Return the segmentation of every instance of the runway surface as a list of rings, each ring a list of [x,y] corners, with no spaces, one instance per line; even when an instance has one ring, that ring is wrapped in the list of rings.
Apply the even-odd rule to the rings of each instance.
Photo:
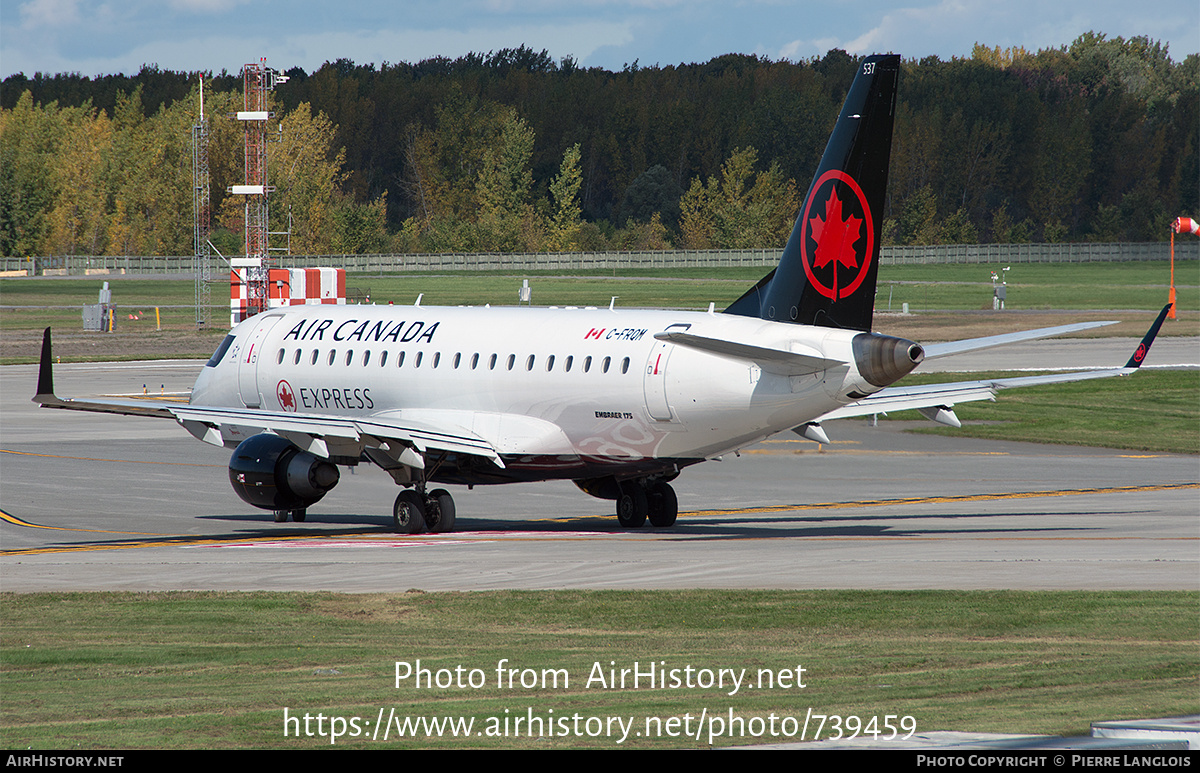
[[[0,367],[0,590],[300,590],[373,591],[517,588],[889,588],[1196,589],[1200,584],[1200,461],[1196,457],[926,436],[903,432],[909,423],[832,422],[825,426],[835,442],[822,448],[788,434],[746,450],[739,456],[686,469],[676,482],[682,515],[673,529],[620,529],[608,502],[585,496],[568,482],[457,489],[458,533],[402,537],[390,532],[390,507],[398,489],[383,472],[362,464],[310,511],[306,524],[278,524],[234,496],[225,470],[230,452],[200,443],[169,421],[38,409],[31,403],[36,367]],[[202,363],[195,361],[59,365],[54,375],[60,396],[187,391]],[[1196,339],[1165,339],[1154,346],[1149,363],[1195,365]],[[992,359],[985,367],[1010,368],[1063,363],[1060,349],[1043,360],[1031,345]],[[1083,343],[1095,365],[1122,364],[1136,341],[1103,340]]]

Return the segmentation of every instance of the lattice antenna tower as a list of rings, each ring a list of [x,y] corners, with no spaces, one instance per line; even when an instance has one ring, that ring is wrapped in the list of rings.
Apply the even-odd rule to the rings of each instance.
[[[265,311],[268,305],[269,271],[270,266],[268,221],[269,211],[269,193],[274,189],[268,184],[267,126],[273,114],[268,111],[267,92],[288,78],[268,68],[263,57],[259,62],[244,65],[244,110],[237,113],[237,119],[243,122],[245,139],[245,184],[230,187],[230,193],[246,196],[245,209],[245,257],[231,262],[235,269],[240,268],[244,271],[243,280],[247,288],[247,317]]]
[[[211,310],[211,249],[210,245],[211,227],[211,211],[209,157],[209,122],[204,112],[203,76],[200,80],[200,121],[192,127],[193,179],[195,304],[196,326],[199,331],[208,323]]]

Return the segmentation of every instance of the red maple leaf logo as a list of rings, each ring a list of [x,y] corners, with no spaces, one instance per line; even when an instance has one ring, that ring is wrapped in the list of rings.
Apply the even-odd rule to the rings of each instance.
[[[277,398],[280,404],[283,409],[292,412],[296,411],[296,405],[293,393],[289,383],[285,380],[281,380],[277,386]]]
[[[806,234],[801,243],[801,262],[808,280],[815,291],[833,301],[853,296],[871,270],[874,251],[874,230],[870,207],[861,188],[853,178],[841,170],[834,169],[826,172],[815,182],[805,205],[802,220],[806,226]],[[847,214],[842,200],[838,197],[839,185],[841,194],[848,196],[851,203],[857,199],[858,205]],[[828,184],[829,190],[824,203],[824,217],[815,214],[820,208],[819,197]],[[826,266],[820,277],[813,271]],[[861,217],[851,214],[856,210],[861,213]],[[859,261],[859,250],[864,258]],[[839,277],[839,265],[843,268]]]
[[[842,202],[838,199],[836,190],[831,190],[830,196],[826,203],[824,222],[819,215],[810,220],[812,237],[818,243],[813,258],[814,267],[820,268],[832,262],[851,268],[858,266],[857,255],[853,247],[860,237],[863,220],[852,215],[842,220]]]

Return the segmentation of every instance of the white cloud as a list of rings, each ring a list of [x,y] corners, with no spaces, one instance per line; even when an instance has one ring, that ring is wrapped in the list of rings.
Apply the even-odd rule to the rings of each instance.
[[[206,14],[221,13],[230,10],[236,6],[245,4],[248,0],[171,0],[170,5],[173,9],[185,12]]]
[[[626,44],[634,40],[629,24],[581,21],[576,23],[465,29],[391,30],[290,35],[278,41],[270,40],[270,48],[281,49],[280,55],[311,70],[328,61],[343,57],[359,62],[415,62],[435,56],[455,57],[472,51],[483,52],[524,45],[535,50],[546,49],[556,58],[571,55],[581,62],[601,47]]]
[[[792,41],[782,47],[778,54],[779,58],[797,61],[817,56],[822,56],[830,50],[835,48],[844,47],[839,38],[829,37],[810,40],[798,40]]]
[[[932,38],[941,41],[961,38],[966,30],[973,29],[976,35],[986,37],[987,31],[983,23],[983,18],[990,15],[982,2],[965,3],[958,0],[944,0],[932,6],[901,8],[884,15],[878,25],[846,43],[844,47],[850,54],[864,54],[900,50],[910,41],[923,38],[927,41]],[[913,52],[920,57],[925,52]]]
[[[269,66],[286,69],[297,65],[312,73],[324,63],[346,57],[358,63],[413,62],[436,56],[458,57],[471,51],[482,52],[525,45],[536,50],[547,49],[555,59],[572,54],[580,63],[602,46],[623,45],[634,39],[626,24],[582,23],[559,25],[518,26],[496,29],[383,30],[354,32],[330,32],[276,35],[264,30],[261,35],[212,35],[190,38],[184,46],[167,39],[149,40],[109,56],[65,57],[50,51],[40,52],[38,69],[45,72],[77,71],[89,74],[137,71],[142,63],[158,63],[165,68],[188,71],[204,70],[236,72],[244,64],[265,55]]]
[[[79,21],[79,0],[31,0],[20,6],[19,13],[22,20],[22,27],[28,29],[40,27],[57,27],[68,26]]]

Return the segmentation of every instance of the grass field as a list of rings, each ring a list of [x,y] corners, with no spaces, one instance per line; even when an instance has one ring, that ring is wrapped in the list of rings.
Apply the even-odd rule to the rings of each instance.
[[[1083,334],[1090,336],[1140,336],[1166,300],[1167,264],[1151,263],[1022,264],[1010,271],[1009,312],[979,311],[990,306],[992,265],[881,266],[876,306],[878,331],[926,342],[984,335],[1093,319],[1116,319],[1122,324]],[[0,278],[0,364],[35,363],[44,327],[54,327],[58,354],[64,361],[208,357],[223,335],[229,314],[223,283],[215,285],[207,330],[196,331],[193,281],[108,276],[118,310],[115,334],[82,333],[81,306],[94,303],[103,278]],[[530,278],[535,305],[607,306],[615,294],[618,307],[700,309],[727,306],[766,272],[760,268],[699,269],[624,271],[621,277],[602,272],[578,272],[574,274],[502,273],[351,275],[347,282],[380,303],[412,304],[422,292],[424,305],[514,305],[522,279]],[[1161,335],[1200,335],[1200,266],[1187,264],[1177,270],[1179,318],[1165,326]],[[914,313],[906,317],[895,315],[906,301]]]
[[[1143,371],[1129,377],[1022,388],[1001,391],[996,402],[963,403],[954,409],[964,424],[960,429],[933,425],[915,431],[936,434],[1160,452],[1200,454],[1200,372],[1194,371]],[[1032,375],[1032,373],[920,374],[904,378],[904,385]],[[891,413],[889,419],[919,419],[915,410]]]
[[[763,267],[662,270],[622,270],[619,277],[606,272],[539,273],[469,272],[432,274],[349,275],[348,284],[368,292],[375,303],[410,304],[423,292],[425,305],[515,305],[522,279],[530,279],[535,305],[607,306],[614,294],[622,307],[684,308],[701,309],[713,301],[719,309],[729,304],[767,272]],[[1008,308],[1012,310],[1039,309],[1159,309],[1166,303],[1169,269],[1165,262],[1019,264],[1009,272]],[[109,281],[115,303],[128,312],[153,307],[194,307],[193,281],[126,278],[114,275],[100,278],[0,278],[0,304],[6,307],[78,307],[95,302],[102,281]],[[991,307],[991,264],[880,267],[876,308],[882,311],[909,302],[911,312],[933,309],[972,310]],[[1200,265],[1190,261],[1177,268],[1176,280],[1180,310],[1200,310]],[[227,312],[226,284],[218,282],[213,288],[214,312]]]
[[[941,730],[1087,735],[1092,720],[1181,715],[1200,711],[1197,592],[1102,593],[793,591],[692,591],[669,592],[584,592],[403,593],[384,595],[174,593],[0,595],[0,743],[5,748],[70,749],[328,747],[331,717],[358,717],[373,724],[381,710],[414,717],[474,717],[476,736],[378,741],[343,736],[337,745],[356,747],[649,748],[708,747],[714,718],[757,718],[765,737],[719,736],[713,746],[744,745],[790,739],[768,736],[770,715],[796,739],[807,712],[841,715],[847,736],[855,715],[863,728],[873,715],[898,725],[906,715],[919,732]],[[706,678],[700,670],[745,669],[755,688],[702,686],[657,689],[603,686],[594,676],[633,667],[693,670],[694,683]],[[619,717],[634,724],[626,740],[555,725],[540,738],[510,724],[508,737],[487,737],[486,729],[530,712],[539,717]],[[434,673],[479,670],[480,687],[414,687],[412,677],[397,685],[395,662],[417,663]],[[293,715],[311,714],[313,737],[284,737],[284,707]],[[537,687],[496,685],[496,666],[505,659]],[[686,715],[702,737],[667,737],[668,718]],[[760,669],[790,675],[788,686],[757,686]],[[541,682],[543,670],[561,670],[557,685]],[[660,718],[662,731],[646,736],[647,718]],[[326,737],[317,737],[317,714],[325,716]],[[834,733],[829,719],[821,737]]]

